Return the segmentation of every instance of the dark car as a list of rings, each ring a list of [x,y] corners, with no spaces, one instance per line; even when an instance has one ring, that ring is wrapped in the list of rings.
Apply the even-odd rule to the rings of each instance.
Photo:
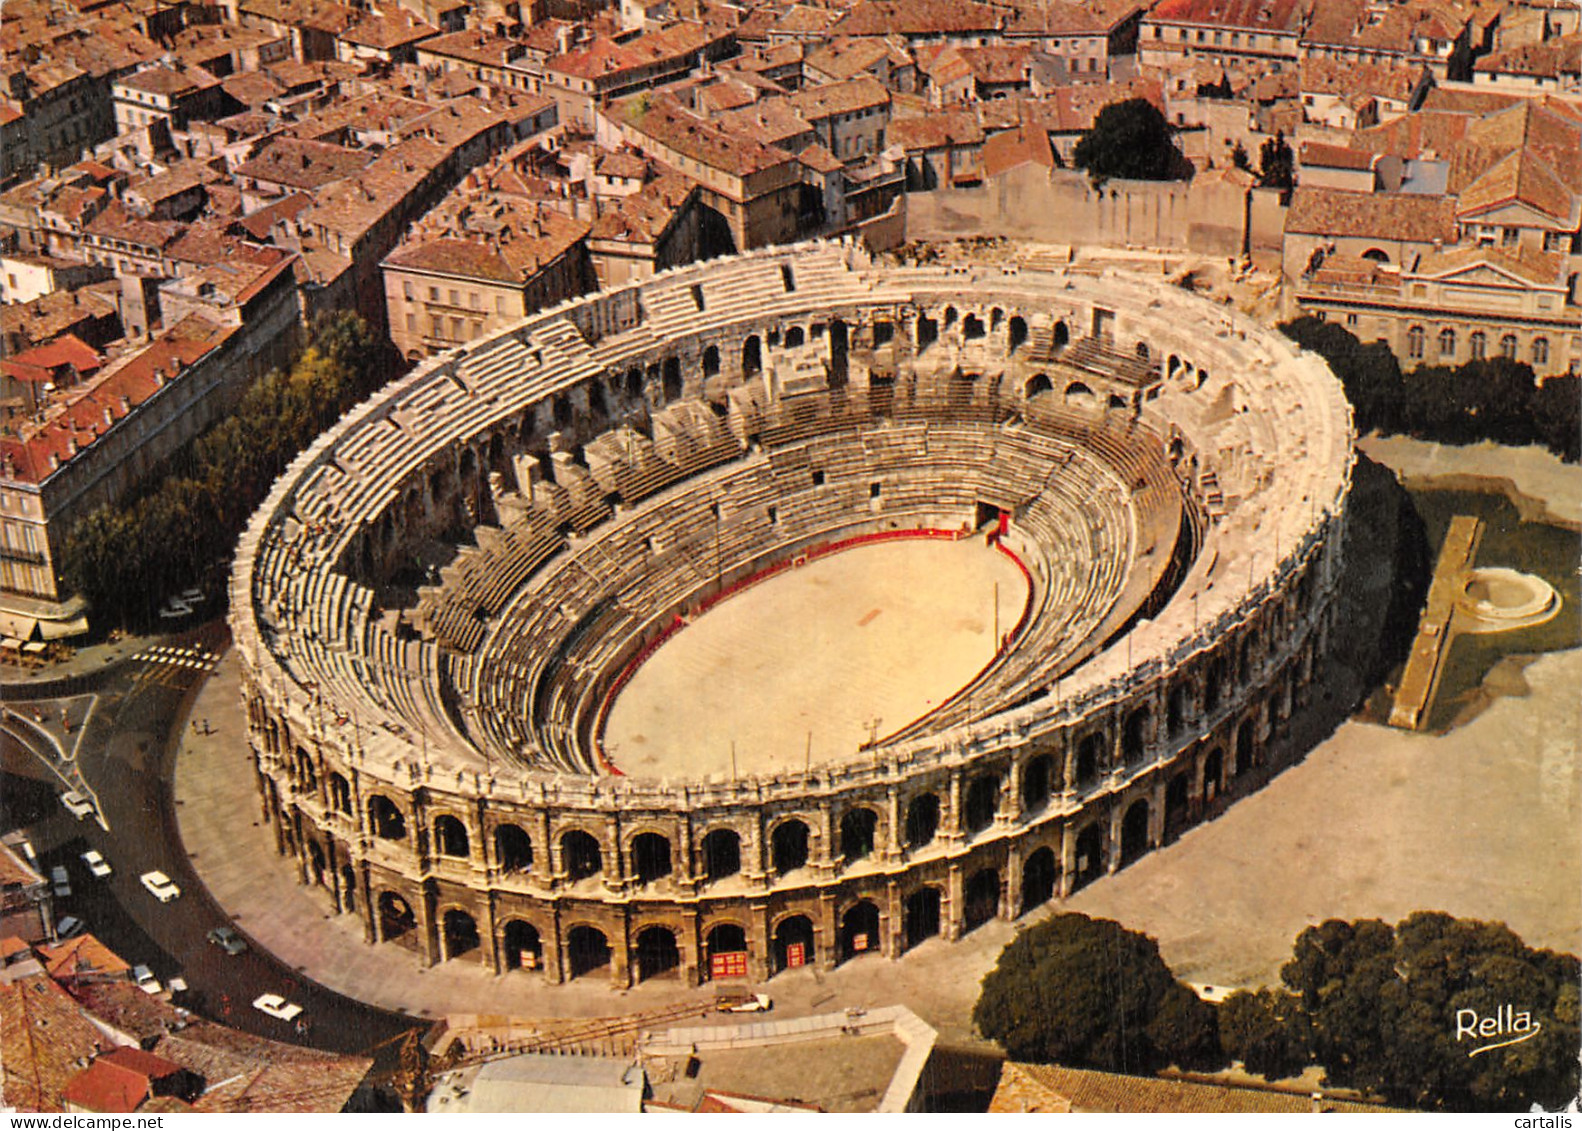
[[[233,956],[242,954],[248,950],[248,944],[231,926],[220,926],[207,931],[207,938],[210,943],[219,946],[228,954]]]

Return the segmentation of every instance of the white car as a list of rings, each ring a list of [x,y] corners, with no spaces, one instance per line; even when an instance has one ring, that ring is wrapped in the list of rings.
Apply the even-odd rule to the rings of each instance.
[[[133,966],[132,973],[132,978],[135,984],[146,993],[153,995],[161,994],[163,988],[148,966],[144,965]]]
[[[288,1001],[278,994],[263,994],[252,1002],[254,1008],[283,1021],[291,1021],[303,1012],[303,1007]]]
[[[112,874],[112,868],[97,850],[90,850],[81,856],[93,876],[101,878],[107,877]]]
[[[56,924],[56,933],[58,938],[63,940],[71,937],[81,932],[84,928],[84,922],[73,916],[67,915],[59,919]]]
[[[68,873],[65,867],[60,864],[51,868],[51,878],[53,885],[53,889],[55,897],[64,898],[68,897],[72,894]]]
[[[80,820],[94,812],[94,808],[91,802],[78,790],[70,790],[60,795],[60,800],[63,805],[76,819]]]
[[[38,862],[36,852],[30,841],[24,838],[19,843],[19,847],[29,863],[36,867]]]
[[[141,875],[140,880],[143,886],[157,899],[162,903],[169,902],[180,896],[180,888],[161,871],[151,871]]]

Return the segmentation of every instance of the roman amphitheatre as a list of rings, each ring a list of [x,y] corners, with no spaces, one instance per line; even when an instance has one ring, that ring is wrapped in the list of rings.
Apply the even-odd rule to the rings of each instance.
[[[277,850],[363,924],[367,941],[548,980],[767,977],[791,966],[831,967],[874,952],[895,961],[926,938],[953,938],[1067,895],[1176,837],[1282,770],[1274,742],[1309,695],[1333,624],[1353,455],[1350,412],[1329,369],[1276,334],[1163,282],[1121,273],[1042,265],[898,266],[878,263],[856,244],[814,243],[696,264],[545,310],[501,335],[421,364],[350,414],[292,463],[242,537],[230,598],[258,787]]]

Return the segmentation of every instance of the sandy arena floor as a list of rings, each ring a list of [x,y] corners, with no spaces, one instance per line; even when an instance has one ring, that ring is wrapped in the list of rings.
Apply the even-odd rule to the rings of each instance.
[[[1016,624],[1029,592],[1015,563],[975,538],[956,542],[917,540],[873,544],[845,551],[772,578],[722,603],[677,634],[643,665],[614,703],[605,734],[606,753],[626,774],[699,778],[733,771],[745,776],[802,767],[810,752],[814,763],[850,757],[877,732],[880,737],[919,717],[970,682],[993,656],[997,591],[1001,633]]]

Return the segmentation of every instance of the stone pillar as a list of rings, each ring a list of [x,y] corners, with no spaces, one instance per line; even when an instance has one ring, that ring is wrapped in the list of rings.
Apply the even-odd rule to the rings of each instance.
[[[887,806],[887,830],[883,851],[883,859],[887,861],[899,860],[903,854],[902,836],[904,832],[899,787],[893,784],[887,788],[886,800]]]
[[[681,908],[678,944],[681,959],[681,978],[685,984],[694,986],[703,985],[703,966],[704,960],[702,940],[699,928],[700,916],[695,906]]]
[[[607,844],[603,851],[603,870],[602,883],[606,891],[615,894],[622,894],[627,888],[624,846],[621,842],[621,830],[618,817],[614,813],[607,815],[605,822],[605,836]]]
[[[772,937],[769,922],[770,916],[768,900],[754,900],[750,902],[748,938],[749,967],[753,977],[759,980],[767,980],[771,972]]]
[[[443,959],[436,914],[434,894],[425,888],[419,894],[415,909],[418,919],[417,929],[421,932],[422,949],[425,965],[432,966]]]
[[[621,908],[617,929],[612,931],[608,939],[610,951],[610,979],[612,989],[621,990],[630,988],[633,983],[633,974],[631,961],[632,941],[630,934],[629,909]]]
[[[485,922],[478,925],[482,947],[481,960],[497,977],[505,973],[504,957],[501,944],[496,892],[489,891],[483,909]]]
[[[816,970],[827,971],[834,969],[838,960],[839,934],[836,897],[833,891],[821,890],[819,896],[819,915],[815,928]]]
[[[961,937],[964,925],[964,888],[960,861],[953,861],[948,867],[945,900],[946,906],[942,908],[943,928],[944,937],[949,941],[956,941]]]
[[[881,912],[880,939],[881,953],[888,958],[897,958],[905,947],[902,933],[904,929],[904,920],[898,881],[890,880],[886,886],[886,897],[884,907]]]
[[[1108,831],[1103,852],[1104,859],[1103,868],[1108,873],[1113,873],[1120,867],[1121,851],[1121,834],[1124,811],[1124,797],[1112,797],[1107,817]]]
[[[1155,773],[1149,800],[1149,813],[1148,840],[1151,848],[1159,848],[1164,841],[1166,809],[1165,800],[1167,788],[1163,773]]]
[[[958,844],[966,837],[963,825],[963,771],[959,768],[951,770],[948,785],[948,811],[944,816],[942,831],[945,841]]]
[[[999,917],[1009,920],[1016,918],[1020,913],[1022,897],[1023,846],[1018,840],[1008,843],[1001,887],[1002,895]]]
[[[1074,826],[1073,819],[1067,819],[1061,828],[1059,889],[1059,896],[1063,899],[1070,895],[1074,887],[1076,876],[1076,849],[1077,831]]]

